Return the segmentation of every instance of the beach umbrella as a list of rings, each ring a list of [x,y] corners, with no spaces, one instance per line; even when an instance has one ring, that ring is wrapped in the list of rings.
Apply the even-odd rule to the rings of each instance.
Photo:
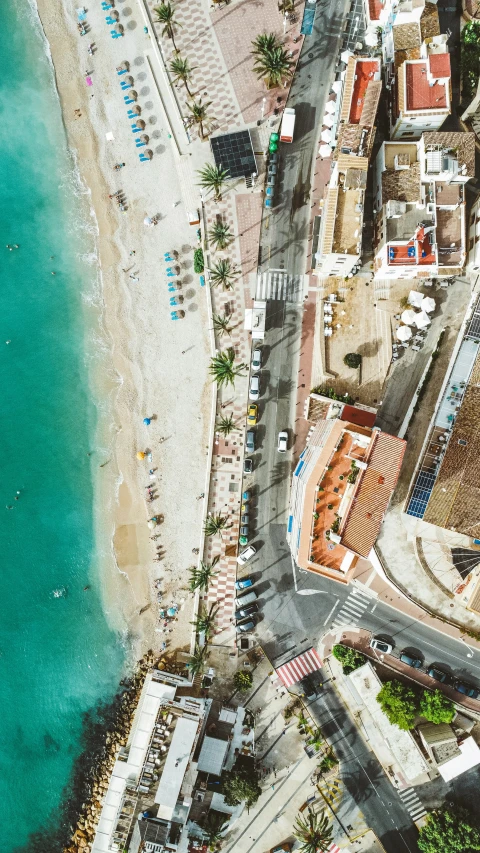
[[[149,529],[153,529],[155,528],[157,524],[156,520],[152,518],[147,523],[147,525]]]
[[[332,134],[330,130],[326,129],[322,131],[321,136],[321,140],[326,143],[328,143],[332,141]]]
[[[145,453],[142,451],[138,451],[136,455],[137,459],[139,460],[143,460],[145,457]]]
[[[140,134],[140,140],[146,144],[147,144],[149,140],[149,136],[146,134]]]
[[[402,326],[397,330],[396,335],[397,339],[404,342],[408,341],[412,337],[412,333],[411,329],[407,326]]]
[[[146,126],[145,122],[141,119],[140,119],[135,122],[135,126],[140,129],[144,130]]]
[[[353,55],[351,51],[347,50],[346,50],[341,53],[340,58],[342,63],[348,64],[349,58]]]
[[[127,61],[123,61],[117,66],[116,70],[119,71],[128,71],[130,67],[129,62]]]
[[[412,306],[416,308],[420,308],[422,303],[423,298],[424,298],[422,293],[417,291],[412,290],[409,294],[408,299],[408,303]]]
[[[126,83],[130,86],[132,86],[134,82],[134,81],[133,77],[129,75],[130,76],[128,76],[124,78],[125,82]]]
[[[150,418],[146,417],[143,419],[143,423],[146,425],[150,425],[151,422]]]
[[[146,149],[143,153],[145,157],[146,157],[151,160],[153,156],[153,152],[149,149]]]
[[[152,226],[154,224],[152,219],[148,216],[145,216],[144,221],[144,225],[148,227]]]
[[[172,617],[176,616],[177,611],[176,610],[174,607],[171,607],[167,609],[167,615],[168,617]]]
[[[412,325],[415,321],[416,317],[416,313],[411,309],[407,309],[402,312],[401,319],[404,324],[408,326]]]
[[[323,120],[323,125],[329,128],[332,128],[335,122],[335,121],[334,117],[330,114],[328,113],[324,115]]]
[[[319,155],[322,157],[330,157],[331,155],[331,150],[330,146],[326,144],[322,144],[319,149]]]
[[[139,105],[135,105],[132,109],[131,107],[132,112],[136,115],[140,116],[141,114],[141,108]]]
[[[332,84],[331,88],[334,93],[339,94],[342,90],[342,85],[343,85],[341,80],[335,80]]]
[[[335,100],[328,100],[325,106],[325,112],[328,113],[335,113],[336,109],[336,107]]]
[[[131,89],[128,93],[128,97],[133,100],[136,100],[138,96],[137,92],[135,90]]]
[[[112,18],[116,20],[117,22],[119,19],[119,13],[117,10],[113,9],[112,8],[109,12],[110,18]]]
[[[123,34],[124,28],[122,24],[116,24],[114,28],[114,31],[119,34]]]
[[[431,313],[435,310],[436,304],[434,299],[430,297],[426,296],[422,299],[421,306],[422,311],[427,313]]]
[[[424,329],[430,325],[431,321],[428,315],[425,311],[421,311],[416,314],[415,319],[415,324],[418,329]]]

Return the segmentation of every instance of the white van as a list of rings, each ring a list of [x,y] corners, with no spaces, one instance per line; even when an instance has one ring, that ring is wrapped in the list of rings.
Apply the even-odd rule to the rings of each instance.
[[[242,596],[236,598],[235,604],[237,609],[242,608],[256,601],[258,597],[256,592],[252,590]]]

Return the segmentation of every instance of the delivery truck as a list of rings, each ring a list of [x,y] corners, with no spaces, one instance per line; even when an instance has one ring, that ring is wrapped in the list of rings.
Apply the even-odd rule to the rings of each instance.
[[[281,127],[280,132],[280,142],[286,142],[291,143],[293,140],[294,129],[295,123],[295,110],[292,108],[285,108],[282,119]]]

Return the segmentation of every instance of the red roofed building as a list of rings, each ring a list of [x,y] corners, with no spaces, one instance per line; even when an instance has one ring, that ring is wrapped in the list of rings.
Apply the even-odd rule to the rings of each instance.
[[[423,45],[420,51],[426,58],[405,60],[398,66],[392,92],[391,131],[391,140],[418,139],[423,132],[438,130],[451,112],[451,70],[450,57],[445,44],[442,52],[428,52],[428,45]]]

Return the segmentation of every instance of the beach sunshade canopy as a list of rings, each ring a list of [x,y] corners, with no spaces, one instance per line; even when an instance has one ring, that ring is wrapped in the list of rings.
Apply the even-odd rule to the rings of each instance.
[[[323,125],[329,128],[332,128],[335,122],[335,121],[334,117],[330,114],[328,113],[324,115],[323,120]]]
[[[416,314],[415,320],[415,324],[418,329],[423,329],[427,327],[432,323],[428,315],[424,310]]]
[[[143,420],[143,423],[148,426],[151,422],[151,419],[147,417],[146,416]]]
[[[401,318],[402,322],[407,325],[411,325],[415,323],[416,317],[416,313],[411,309],[407,309],[402,312]]]
[[[341,53],[340,58],[343,63],[348,64],[349,58],[353,55],[351,51],[347,50],[346,50]]]
[[[124,29],[123,25],[118,23],[118,24],[115,25],[114,30],[117,33],[123,33]]]
[[[147,158],[152,159],[153,155],[153,153],[150,149],[146,149],[144,152],[144,156],[149,157]]]
[[[416,308],[421,308],[423,298],[425,298],[421,292],[411,290],[408,296],[408,304]]]
[[[129,75],[130,76],[125,77],[125,83],[126,83],[131,86],[132,84],[133,86],[134,81],[133,77]]]
[[[367,32],[365,36],[365,44],[370,47],[375,47],[378,43],[378,37],[376,33],[372,32]]]
[[[167,609],[167,616],[169,617],[173,617],[175,616],[177,612],[175,608],[171,607]]]
[[[149,136],[146,134],[140,134],[140,140],[145,143],[148,143],[149,139]]]
[[[136,455],[137,457],[137,459],[142,460],[145,458],[145,453],[142,451],[138,451]]]
[[[412,333],[411,329],[407,326],[402,326],[397,330],[396,335],[397,339],[404,342],[408,341],[412,337]]]
[[[132,99],[133,100],[137,100],[138,95],[136,91],[132,89],[130,89],[130,90],[128,93],[128,97]]]
[[[149,529],[153,529],[155,528],[157,524],[156,520],[152,519],[150,519],[147,523],[147,525]]]
[[[434,312],[436,305],[435,300],[431,297],[426,296],[422,299],[421,308],[423,312],[430,313]]]
[[[340,80],[336,80],[332,83],[331,90],[337,94],[339,94],[342,90],[342,81]]]
[[[144,130],[146,126],[145,122],[141,119],[140,119],[135,122],[135,126],[140,129]]]
[[[118,11],[114,9],[110,9],[109,12],[110,17],[113,18],[118,21],[119,19],[119,13]]]
[[[321,140],[326,143],[328,143],[332,141],[332,134],[330,130],[326,129],[322,131],[321,136]]]
[[[137,115],[141,115],[141,107],[137,105],[136,104],[133,108],[132,106],[132,112]]]
[[[154,224],[152,218],[148,217],[150,216],[145,216],[144,221],[144,225],[147,226],[151,226]]]
[[[331,147],[325,143],[320,146],[319,151],[319,155],[322,157],[330,157],[331,155]]]
[[[119,71],[128,71],[130,66],[128,61],[123,61],[118,65],[116,70]]]
[[[325,112],[333,114],[336,110],[336,107],[335,100],[328,100],[325,106]]]

